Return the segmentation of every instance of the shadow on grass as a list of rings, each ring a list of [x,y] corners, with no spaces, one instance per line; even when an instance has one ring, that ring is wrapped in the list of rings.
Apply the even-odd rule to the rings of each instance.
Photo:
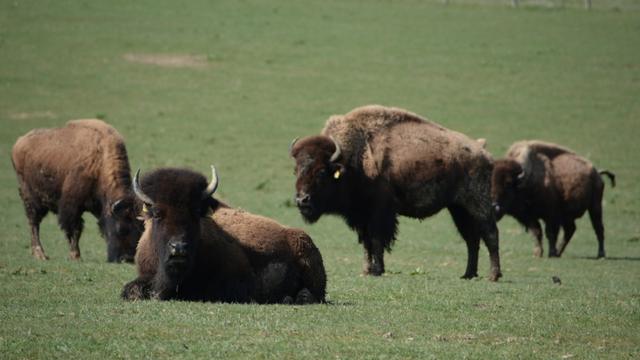
[[[616,261],[640,261],[640,257],[625,257],[627,256],[620,257],[610,257],[608,256],[604,258],[599,258],[595,256],[583,256],[579,257],[572,257],[576,259],[594,260],[598,260],[609,261],[607,260]]]
[[[322,304],[322,305],[341,306],[354,306],[355,304],[355,302],[349,301],[344,301],[336,300],[338,301],[329,300]]]

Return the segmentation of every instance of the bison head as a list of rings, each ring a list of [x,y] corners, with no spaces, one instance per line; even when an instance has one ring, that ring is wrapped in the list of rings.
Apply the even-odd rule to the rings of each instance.
[[[492,177],[492,196],[493,204],[497,220],[501,219],[504,214],[510,212],[514,206],[518,190],[524,174],[522,167],[518,162],[510,159],[500,159],[495,161]]]
[[[139,182],[139,170],[134,178],[133,185],[134,191],[144,205],[143,212],[147,222],[151,224],[151,240],[159,261],[159,271],[175,282],[184,278],[193,268],[200,243],[200,220],[208,214],[211,208],[216,206],[218,202],[211,197],[217,188],[218,180],[215,169],[212,165],[212,180],[208,184],[205,177],[190,170],[169,168],[159,169],[145,176]]]
[[[127,196],[113,202],[111,205],[104,209],[105,214],[100,218],[99,225],[104,234],[108,244],[107,256],[109,262],[121,262],[119,261],[133,262],[138,241],[142,233],[142,222],[137,217],[139,210],[139,206],[136,202],[134,196]]]
[[[305,221],[312,223],[318,220],[323,213],[332,211],[335,204],[339,199],[339,192],[344,183],[346,166],[341,163],[341,150],[339,145],[332,137],[322,136],[311,136],[291,143],[290,154],[295,160],[296,190],[295,198],[296,204]]]

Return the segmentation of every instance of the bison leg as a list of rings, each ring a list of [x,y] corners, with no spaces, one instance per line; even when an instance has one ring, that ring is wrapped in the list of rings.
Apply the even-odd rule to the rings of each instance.
[[[470,279],[478,276],[477,272],[478,262],[478,257],[480,238],[475,222],[468,212],[463,208],[455,206],[450,206],[449,210],[455,224],[460,234],[466,242],[468,254],[466,271],[461,278],[466,279]]]
[[[390,250],[392,244],[395,238],[397,227],[397,215],[390,200],[383,198],[374,205],[370,216],[367,220],[365,225],[356,227],[360,241],[364,245],[365,254],[363,274],[367,275],[380,276],[385,272],[384,258],[384,249]]]
[[[64,232],[69,242],[70,250],[69,255],[69,259],[76,260],[80,259],[79,239],[83,229],[83,221],[81,215],[82,215],[77,206],[70,204],[61,204],[58,215],[59,225]]]
[[[138,277],[138,278],[130,282],[125,285],[121,294],[122,299],[131,301],[136,300],[142,300],[149,299],[151,296],[152,285],[151,280],[146,278]]]
[[[543,257],[542,236],[542,229],[540,224],[538,220],[530,220],[527,225],[527,229],[530,230],[535,240],[533,253],[535,257]]]
[[[384,247],[382,246],[382,242],[375,238],[368,238],[362,240],[365,252],[364,255],[363,274],[366,275],[379,276],[383,274],[385,270],[384,265]]]
[[[545,225],[545,234],[547,238],[549,246],[548,257],[558,257],[557,249],[556,246],[558,233],[560,227],[558,223],[552,222],[547,222]]]
[[[560,257],[563,253],[565,249],[575,232],[576,228],[575,222],[572,220],[563,223],[563,227],[564,237],[563,241],[560,245],[558,251],[558,256]]]
[[[47,260],[48,258],[45,253],[40,240],[39,228],[42,220],[48,212],[47,208],[39,204],[30,197],[21,187],[19,191],[20,197],[22,198],[31,230],[31,245],[32,255],[36,258],[42,260]]]
[[[308,289],[304,288],[298,292],[296,296],[295,303],[301,305],[317,303],[320,302],[316,298]]]
[[[500,264],[499,251],[499,233],[494,219],[490,218],[479,223],[478,226],[482,238],[489,252],[490,258],[490,268],[489,281],[496,281],[502,276]]]
[[[601,202],[602,198],[602,194],[593,201],[593,204],[589,210],[589,214],[592,226],[596,234],[598,242],[598,258],[602,258],[605,257],[604,240],[604,229],[602,217],[602,207]]]
[[[40,241],[39,230],[39,223],[35,224],[31,224],[31,243],[32,255],[36,258],[40,260],[48,260],[48,256],[45,254],[44,250]]]

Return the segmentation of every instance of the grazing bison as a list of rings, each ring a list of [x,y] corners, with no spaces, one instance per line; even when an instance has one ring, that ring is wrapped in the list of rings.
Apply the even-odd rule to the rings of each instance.
[[[342,215],[348,225],[357,232],[359,242],[363,243],[365,256],[363,273],[371,275],[381,275],[384,271],[383,253],[390,250],[396,235],[398,214],[423,219],[447,208],[467,245],[468,255],[467,267],[463,279],[477,276],[477,265],[480,237],[484,240],[489,251],[491,264],[489,279],[494,281],[501,277],[499,258],[498,233],[491,204],[490,189],[493,158],[483,148],[483,143],[424,119],[415,114],[400,109],[371,105],[354,109],[347,114],[330,117],[320,135],[306,137],[292,143],[290,153],[296,163],[296,203],[304,219],[312,224],[325,213]]]
[[[492,180],[492,195],[498,220],[505,214],[511,215],[531,232],[535,239],[534,255],[539,257],[543,256],[541,220],[545,222],[545,231],[549,244],[548,257],[559,257],[564,251],[576,229],[575,219],[580,217],[588,210],[598,241],[598,257],[605,257],[604,240],[604,227],[602,221],[602,203],[604,184],[600,174],[607,175],[615,187],[615,175],[607,171],[597,171],[589,161],[570,150],[555,144],[538,141],[521,141],[513,144],[508,151],[506,158],[496,160]],[[564,228],[564,240],[559,249],[555,248],[560,227]]]
[[[301,304],[323,302],[325,298],[326,277],[321,256],[311,239],[302,230],[287,228],[269,219],[231,208],[212,197],[218,183],[215,170],[212,166],[212,181],[208,186],[205,177],[189,170],[168,168],[157,170],[145,176],[140,185],[137,174],[134,180],[134,188],[138,196],[145,204],[145,231],[141,238],[136,256],[138,278],[124,286],[122,297],[128,300],[155,298],[162,300],[173,299],[207,301],[275,303],[296,303]]]
[[[130,168],[123,138],[114,128],[99,119],[71,120],[62,128],[32,130],[17,140],[12,151],[12,162],[18,178],[20,195],[23,200],[31,230],[31,247],[33,256],[39,259],[47,259],[40,240],[39,231],[40,222],[49,211],[57,213],[59,225],[65,233],[70,245],[70,259],[80,259],[79,239],[83,228],[82,214],[87,210],[97,218],[101,233],[107,242],[108,262],[133,261],[136,246],[142,230],[142,223],[136,219],[135,198],[131,188]]]

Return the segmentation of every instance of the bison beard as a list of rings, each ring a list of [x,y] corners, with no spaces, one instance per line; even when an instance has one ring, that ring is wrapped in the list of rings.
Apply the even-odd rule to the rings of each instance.
[[[396,235],[398,214],[421,219],[435,214],[444,208],[448,209],[456,226],[467,245],[468,255],[467,268],[462,278],[477,277],[478,250],[481,237],[489,250],[491,265],[489,279],[494,281],[501,277],[498,243],[498,233],[491,203],[490,185],[493,160],[484,149],[482,141],[476,141],[401,109],[372,105],[354,109],[346,114],[329,117],[321,134],[293,141],[290,147],[290,154],[296,161],[296,203],[304,220],[313,224],[322,214],[337,214],[358,234],[358,241],[363,244],[365,256],[363,273],[371,275],[380,275],[385,272],[384,250],[390,251]]]
[[[203,176],[188,170],[180,169],[159,169],[144,177],[141,185],[134,178],[134,189],[141,200],[145,202],[145,231],[141,238],[136,258],[139,277],[124,287],[122,297],[129,300],[154,298],[162,300],[170,299],[226,302],[297,303],[304,304],[324,301],[326,278],[320,255],[308,236],[299,230],[286,228],[268,219],[230,208],[211,197],[217,185],[217,177],[213,168],[212,181],[208,187]]]

